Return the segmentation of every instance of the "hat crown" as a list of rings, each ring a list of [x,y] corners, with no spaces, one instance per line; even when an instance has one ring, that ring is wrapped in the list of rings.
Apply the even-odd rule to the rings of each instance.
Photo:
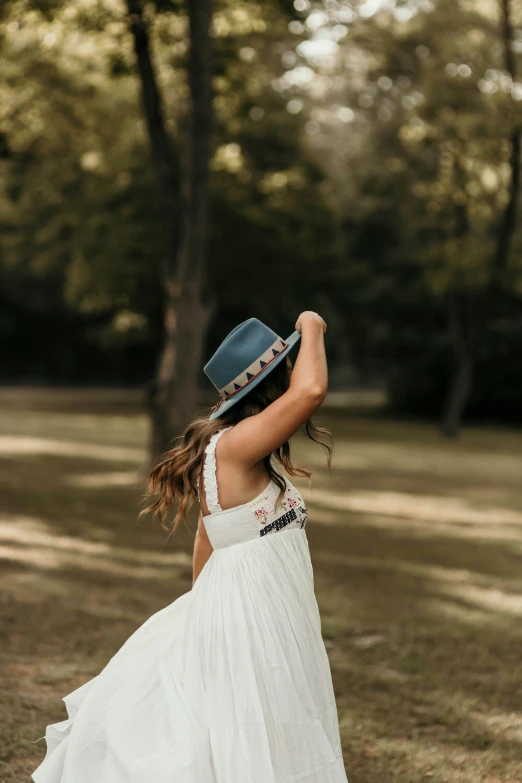
[[[256,363],[279,341],[277,347],[279,351],[287,345],[275,332],[256,318],[250,318],[234,328],[222,342],[204,368],[204,372],[221,394],[226,388],[226,393],[232,391],[226,387],[244,373]],[[261,363],[257,371],[262,369]]]

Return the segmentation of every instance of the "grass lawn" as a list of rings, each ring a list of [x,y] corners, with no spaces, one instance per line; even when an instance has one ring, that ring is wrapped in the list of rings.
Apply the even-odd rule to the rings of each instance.
[[[488,429],[467,430],[459,441],[444,442],[430,426],[365,419],[327,411],[320,419],[333,430],[337,443],[332,476],[325,471],[322,450],[298,436],[295,443],[295,458],[315,471],[312,486],[300,484],[309,508],[308,534],[314,564],[316,589],[337,698],[349,783],[522,783],[522,433]],[[66,717],[60,698],[96,674],[138,624],[191,587],[191,530],[170,541],[147,520],[136,524],[148,427],[137,395],[24,392],[0,391],[0,555],[2,564],[0,649],[1,703],[0,783],[26,782],[44,753],[44,725]]]

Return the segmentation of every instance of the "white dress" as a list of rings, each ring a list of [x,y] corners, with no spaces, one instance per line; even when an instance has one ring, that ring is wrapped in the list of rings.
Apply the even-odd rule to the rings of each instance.
[[[125,643],[98,676],[64,698],[69,719],[46,728],[47,755],[32,777],[35,783],[347,783],[341,751],[337,712],[328,660],[322,636],[305,527],[307,510],[299,493],[289,481],[281,506],[274,508],[280,489],[272,482],[251,502],[223,511],[218,502],[214,448],[223,430],[211,437],[205,453],[204,484],[209,514],[203,520],[214,550],[191,590],[146,621]]]

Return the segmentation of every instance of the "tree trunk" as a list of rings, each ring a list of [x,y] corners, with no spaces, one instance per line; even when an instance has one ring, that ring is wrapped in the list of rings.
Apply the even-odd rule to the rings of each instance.
[[[492,287],[497,289],[503,286],[509,262],[509,255],[517,220],[517,213],[520,190],[521,163],[520,159],[521,151],[522,129],[517,124],[510,133],[510,179],[508,189],[508,199],[499,225],[491,278]],[[510,0],[501,0],[501,20],[505,67],[513,82],[517,81],[516,61],[512,49],[513,35]]]
[[[189,422],[198,407],[198,379],[201,367],[203,346],[211,309],[203,299],[205,293],[208,220],[209,163],[212,137],[212,52],[210,30],[212,15],[212,0],[188,0],[190,39],[188,74],[191,104],[187,161],[187,168],[182,178],[183,194],[180,185],[180,180],[165,125],[160,94],[153,66],[147,29],[140,0],[126,0],[142,87],[142,97],[152,155],[155,164],[162,215],[165,229],[165,258],[163,280],[165,294],[163,347],[159,357],[155,382],[149,397],[151,417],[150,458],[153,463]],[[176,243],[176,211],[183,202],[183,211],[180,243]]]
[[[188,79],[191,102],[189,133],[188,165],[184,179],[185,205],[181,241],[179,249],[177,275],[169,289],[169,303],[167,307],[167,339],[158,372],[158,387],[161,418],[153,428],[151,454],[153,458],[162,452],[173,437],[180,434],[194,414],[198,399],[198,377],[201,370],[203,342],[211,312],[211,303],[203,300],[206,282],[206,267],[208,228],[209,166],[213,125],[212,94],[212,51],[210,33],[212,14],[212,0],[188,0],[190,43],[188,62]]]
[[[142,0],[126,0],[130,30],[132,34],[137,67],[140,80],[142,105],[147,128],[150,150],[156,176],[158,196],[158,205],[163,226],[164,241],[164,252],[161,272],[163,286],[167,287],[169,280],[175,277],[177,263],[179,214],[181,210],[180,195],[180,174],[178,165],[166,127],[162,98],[159,88],[152,54],[147,22],[144,15]]]
[[[469,344],[469,340],[464,331],[463,324],[463,317],[460,306],[458,290],[454,289],[449,295],[448,306],[448,323],[451,346],[453,354],[453,369],[449,381],[447,393],[440,425],[442,434],[448,437],[455,437],[459,433],[464,412],[472,389],[473,373],[473,360]]]
[[[518,205],[520,193],[522,130],[521,126],[515,126],[510,133],[510,180],[508,188],[508,199],[499,223],[496,246],[492,262],[489,282],[475,301],[477,313],[472,319],[465,308],[464,289],[457,279],[449,293],[448,306],[448,330],[453,357],[453,367],[441,422],[441,431],[451,437],[458,433],[463,415],[473,385],[474,347],[480,343],[480,332],[487,330],[494,315],[495,299],[504,287],[509,263],[509,256],[517,220]],[[500,0],[501,16],[501,33],[503,42],[505,67],[513,82],[517,81],[516,61],[512,51],[513,31],[511,17],[511,0]],[[455,213],[455,236],[463,236],[469,229],[466,207],[458,206]],[[462,189],[463,172],[456,157],[455,164],[455,182]]]
[[[184,285],[183,289],[174,287],[165,304],[165,327],[166,331],[163,348],[160,354],[154,390],[150,402],[151,419],[150,442],[150,455],[151,465],[168,448],[173,438],[180,434],[190,421],[197,409],[199,395],[198,380],[202,364],[203,345],[211,309],[201,301],[199,286]]]
[[[442,434],[448,437],[454,437],[459,433],[465,409],[472,389],[473,373],[473,360],[471,318],[466,305],[465,293],[466,287],[462,282],[460,269],[456,267],[454,275],[454,279],[449,288],[447,303],[447,329],[452,358],[452,368],[449,379],[447,392],[441,417],[440,427]],[[457,201],[454,210],[454,234],[457,239],[461,239],[469,233],[469,219],[465,202]],[[465,174],[457,151],[454,158],[453,168],[456,190],[465,193]]]
[[[454,373],[451,380],[441,422],[441,431],[444,436],[449,437],[456,437],[460,431],[463,415],[472,386],[472,365],[470,357],[462,357],[464,358],[455,365]]]

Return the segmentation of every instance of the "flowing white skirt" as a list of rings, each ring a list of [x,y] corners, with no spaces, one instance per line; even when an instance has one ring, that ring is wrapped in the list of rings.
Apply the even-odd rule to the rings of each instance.
[[[191,591],[151,617],[127,641],[98,676],[64,698],[69,719],[46,728],[47,756],[32,776],[35,783],[295,783],[346,783],[330,669],[321,633],[319,614],[313,588],[313,576],[305,530],[295,529],[214,551]]]

